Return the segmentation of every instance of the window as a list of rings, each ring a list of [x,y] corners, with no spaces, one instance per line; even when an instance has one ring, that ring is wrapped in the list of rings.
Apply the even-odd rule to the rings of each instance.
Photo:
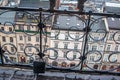
[[[54,57],[58,56],[57,55],[57,54],[54,50]]]
[[[14,47],[11,47],[11,52],[14,52]]]
[[[24,14],[25,13],[17,12],[17,17],[22,18],[23,18]]]
[[[103,60],[104,62],[108,62],[108,58],[109,54],[104,54]]]
[[[110,34],[109,36],[109,40],[112,40],[113,38],[113,34]]]
[[[47,42],[47,38],[44,38],[44,41]]]
[[[13,42],[13,37],[10,37],[10,42]]]
[[[12,28],[10,27],[9,26],[9,31],[13,32],[12,31]]]
[[[66,58],[66,52],[63,53],[63,58]]]
[[[20,45],[20,51],[24,51],[24,45]]]
[[[19,38],[19,40],[23,40],[23,36],[20,35]]]
[[[40,46],[39,44],[35,44],[35,48],[36,46],[39,50]],[[37,48],[36,51],[37,52],[38,52]]]
[[[55,49],[56,48],[58,48],[58,43],[56,41],[54,44]]]
[[[28,47],[28,51],[30,51],[31,53],[32,49],[31,47],[30,47]]]
[[[19,26],[18,24],[19,30],[24,30],[23,25],[19,24]]]
[[[31,36],[28,36],[28,41],[31,41]]]
[[[77,57],[77,55],[74,51],[73,56],[73,58],[76,59]]]
[[[78,48],[78,44],[74,44],[74,49],[77,49]]]
[[[36,40],[36,42],[39,42],[39,37],[37,35]]]
[[[15,62],[16,62],[16,58],[14,57],[10,57],[10,60],[14,61]]]
[[[30,26],[28,24],[27,29],[28,30],[30,31]]]
[[[120,41],[120,35],[118,35],[118,41]]]
[[[4,45],[4,50],[8,50],[6,45],[5,47]]]
[[[64,49],[67,49],[68,47],[68,43],[65,43],[64,45]]]
[[[93,52],[95,50],[97,50],[97,46],[93,45],[92,48]]]
[[[27,51],[30,52],[32,51],[32,48],[31,47],[27,47]],[[27,46],[32,46],[32,44],[28,43]]]
[[[65,40],[68,40],[68,35],[65,35]]]
[[[87,43],[86,50],[90,50],[90,47]]]
[[[55,39],[58,39],[58,36],[55,36]]]
[[[39,49],[41,47],[38,46],[36,46],[38,49],[36,49],[36,52],[40,52],[38,51]]]
[[[98,65],[94,65],[93,67],[94,69],[98,69]]]
[[[101,51],[105,50],[104,49],[103,45],[100,45],[99,50]]]
[[[113,62],[117,60],[117,55],[115,54],[110,57],[110,61]]]
[[[107,45],[107,51],[110,51],[111,45]]]
[[[94,37],[95,40],[99,40],[99,37]]]
[[[5,42],[6,42],[6,40],[5,36],[2,36],[2,41]]]
[[[115,50],[116,51],[118,51],[119,45],[116,45]]]
[[[30,19],[32,18],[32,15],[31,14],[27,14],[27,18]]]
[[[4,31],[4,27],[0,27],[2,28],[0,29]]]
[[[90,37],[88,37],[87,40],[90,41],[91,41]]]
[[[79,36],[78,33],[75,37],[75,41],[78,41],[79,40]]]
[[[91,55],[89,58],[90,61],[94,61],[95,56]]]

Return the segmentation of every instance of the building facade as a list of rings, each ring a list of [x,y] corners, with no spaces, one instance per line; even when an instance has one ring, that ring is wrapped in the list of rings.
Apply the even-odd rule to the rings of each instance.
[[[47,56],[47,63],[53,66],[64,67],[71,67],[76,65],[79,64],[81,55],[83,55],[84,49],[85,43],[84,45],[85,39],[85,34],[86,36],[85,30],[84,30],[87,25],[87,16],[83,15],[71,15],[62,14],[58,15],[55,15],[51,17],[48,18],[50,18],[50,22],[53,22],[53,24],[45,24],[48,26],[43,30],[42,39],[42,46],[43,50],[42,50]],[[12,61],[15,62],[26,63],[30,63],[34,61],[32,60],[38,60],[39,56],[37,54],[39,53],[38,49],[40,49],[40,35],[38,31],[38,25],[39,19],[38,21],[35,17],[39,18],[39,13],[23,12],[16,12],[15,14],[11,13],[13,17],[12,18],[9,12],[9,18],[10,20],[4,18],[7,14],[6,15],[2,15],[2,23],[0,26],[1,33],[0,34],[0,41],[2,48],[6,51],[5,53],[5,57],[6,57]],[[95,22],[90,26],[91,30],[88,35],[88,41],[87,46],[85,50],[85,53],[89,53],[85,56],[87,56],[84,67],[85,70],[89,68],[86,66],[99,70],[107,70],[115,68],[119,66],[120,65],[119,54],[120,49],[119,42],[120,42],[119,23],[120,20],[115,18],[106,18],[104,17],[99,20],[96,19],[100,17],[93,17],[93,15],[91,20]],[[59,9],[64,10],[64,9],[68,10],[72,10],[76,9],[74,8],[67,7],[63,4],[59,6]],[[25,1],[24,1],[20,3],[21,7]],[[110,56],[111,53],[117,53],[115,54]],[[4,60],[8,63],[10,61]],[[116,71],[120,71],[119,68],[118,70],[114,70]],[[4,21],[8,20],[7,23]],[[109,28],[109,33],[108,31]]]

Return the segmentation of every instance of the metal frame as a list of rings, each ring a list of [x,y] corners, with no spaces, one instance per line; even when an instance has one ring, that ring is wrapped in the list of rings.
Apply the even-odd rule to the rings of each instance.
[[[90,11],[88,12],[73,11],[69,11],[55,10],[48,10],[40,8],[33,8],[35,9],[29,8],[25,8],[17,7],[13,8],[9,7],[0,7],[1,10],[16,11],[31,11],[35,12],[33,11],[39,12],[39,15],[40,19],[38,25],[40,33],[39,32],[40,36],[40,50],[38,54],[40,58],[40,60],[43,60],[44,52],[43,54],[44,50],[42,53],[43,48],[42,50],[42,30],[45,26],[42,22],[42,12],[54,13],[63,14],[75,14],[82,15],[86,15],[88,16],[88,20],[87,25],[84,30],[85,31],[84,42],[83,52],[81,57],[80,58],[81,62],[81,66],[80,70],[76,70],[68,68],[64,68],[52,67],[46,67],[46,70],[58,70],[67,72],[71,72],[86,73],[84,74],[88,73],[93,74],[91,73],[96,74],[96,73],[100,74],[104,74],[115,75],[120,75],[120,73],[115,72],[103,71],[96,70],[92,71],[83,71],[82,68],[84,67],[82,67],[86,58],[86,54],[84,53],[86,53],[86,49],[88,41],[88,38],[90,30],[90,20],[92,15],[95,16],[104,16],[109,17],[120,18],[120,15],[119,14],[105,13],[94,13]],[[32,65],[28,65],[16,64],[4,64],[3,61],[4,63],[3,59],[4,55],[3,57],[3,53],[1,53],[2,61],[2,66],[11,66],[15,67],[14,66],[18,67],[20,66],[30,68],[32,67]],[[110,57],[112,55],[111,53]]]

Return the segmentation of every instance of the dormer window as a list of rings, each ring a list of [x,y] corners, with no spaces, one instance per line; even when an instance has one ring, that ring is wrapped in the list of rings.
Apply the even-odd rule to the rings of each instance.
[[[24,13],[17,13],[18,18],[23,18],[24,17]]]

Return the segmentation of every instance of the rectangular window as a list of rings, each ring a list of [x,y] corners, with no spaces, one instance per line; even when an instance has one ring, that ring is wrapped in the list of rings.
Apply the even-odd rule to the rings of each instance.
[[[120,41],[120,35],[118,35],[118,41]]]
[[[4,36],[2,36],[2,41],[5,42],[6,42],[6,37]]]
[[[36,49],[36,52],[38,52],[38,51],[40,47],[38,46],[36,46],[38,49]]]
[[[112,55],[110,59],[110,61],[114,62],[115,61],[117,60],[117,55]]]
[[[78,44],[74,44],[74,49],[78,49]]]
[[[99,40],[99,37],[94,37],[95,40]]]
[[[86,38],[89,40],[87,41],[91,41],[91,38],[90,37]]]
[[[63,53],[63,58],[66,58],[66,52]]]
[[[86,50],[90,50],[90,47],[87,43]]]
[[[103,45],[100,45],[99,50],[101,51],[105,50],[104,49]]]
[[[31,31],[30,30],[32,29],[29,28],[31,27],[27,25],[27,30]]]
[[[56,51],[55,53],[54,51],[54,57],[58,56],[57,55]]]
[[[115,50],[116,51],[118,51],[119,45],[116,45]]]
[[[0,27],[2,28],[0,29],[4,31],[4,27]]]
[[[30,19],[32,19],[32,16],[29,14],[27,14],[27,18]]]
[[[68,40],[68,35],[65,35],[65,40]]]
[[[39,37],[37,35],[36,40],[36,42],[39,42]]]
[[[8,50],[7,46],[4,46],[4,50]]]
[[[55,48],[58,48],[58,43],[55,42],[54,45]]]
[[[10,42],[13,42],[13,37],[10,37]]]
[[[10,27],[9,26],[9,31],[13,32],[12,31],[12,28]]]
[[[107,51],[110,51],[111,45],[107,45]]]
[[[11,52],[14,52],[14,47],[11,47]]]
[[[73,56],[74,59],[78,58],[77,57],[76,53],[74,53]]]
[[[103,60],[104,62],[108,62],[108,58],[109,54],[104,54]]]
[[[23,36],[20,35],[19,38],[19,40],[23,40]]]
[[[55,39],[58,39],[58,36],[55,36]]]
[[[24,50],[24,46],[22,45],[20,45],[20,51],[23,51]]]
[[[109,40],[112,40],[113,38],[113,34],[110,34],[109,36]]]
[[[95,56],[91,55],[90,57],[89,55],[89,60],[92,61],[94,61]]]
[[[93,52],[95,50],[97,50],[97,46],[93,45],[92,48]]]
[[[68,49],[68,44],[66,42],[64,45],[64,49]]]
[[[23,18],[24,14],[24,13],[17,12],[17,17],[22,18]]]
[[[79,35],[76,35],[75,37],[75,41],[78,41],[79,39]]]
[[[31,47],[30,47],[28,47],[28,51],[30,51],[31,53],[32,49]]]
[[[10,57],[10,60],[14,61],[15,62],[16,62],[16,58],[14,57]]]
[[[20,30],[24,30],[24,29],[22,24],[20,24],[18,25],[19,29]]]
[[[31,41],[31,36],[28,36],[28,41]]]

